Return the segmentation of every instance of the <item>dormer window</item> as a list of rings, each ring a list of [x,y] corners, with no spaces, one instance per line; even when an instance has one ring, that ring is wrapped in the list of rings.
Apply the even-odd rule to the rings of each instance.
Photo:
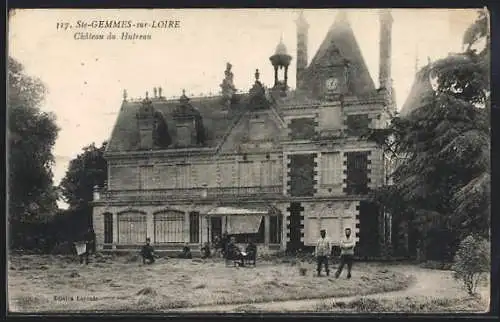
[[[191,105],[188,98],[185,94],[185,89],[180,99],[180,103],[176,110],[174,111],[173,116],[176,126],[176,138],[175,145],[181,147],[185,147],[202,144],[204,143],[204,129],[201,116],[198,110]]]

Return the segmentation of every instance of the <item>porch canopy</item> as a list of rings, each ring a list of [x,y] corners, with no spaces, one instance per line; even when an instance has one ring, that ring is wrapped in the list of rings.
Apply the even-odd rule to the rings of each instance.
[[[226,217],[225,225],[225,229],[229,235],[238,234],[253,234],[258,233],[260,225],[264,215],[269,215],[269,209],[257,208],[248,208],[226,207],[222,207],[217,207],[211,210],[206,214],[209,216],[222,216]]]

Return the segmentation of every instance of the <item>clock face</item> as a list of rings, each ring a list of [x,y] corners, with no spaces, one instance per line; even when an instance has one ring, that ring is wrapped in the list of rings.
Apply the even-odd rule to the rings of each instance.
[[[330,78],[326,80],[326,88],[329,90],[334,90],[338,89],[339,85],[339,82],[337,78]]]

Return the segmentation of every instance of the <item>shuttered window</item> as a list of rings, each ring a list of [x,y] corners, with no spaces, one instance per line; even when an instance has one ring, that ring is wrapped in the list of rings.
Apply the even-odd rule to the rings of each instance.
[[[362,152],[348,152],[344,154],[347,156],[346,167],[347,167],[346,174],[346,187],[344,191],[348,194],[364,194],[368,193],[369,173],[368,165],[369,163],[368,159],[369,151],[364,151]]]
[[[107,244],[111,244],[113,241],[113,215],[110,213],[105,213],[104,216],[104,243]]]
[[[189,227],[190,239],[190,243],[199,243],[200,223],[200,216],[198,212],[191,212],[189,215]]]
[[[282,216],[274,215],[270,217],[270,243],[273,244],[278,244],[281,242],[282,228]]]

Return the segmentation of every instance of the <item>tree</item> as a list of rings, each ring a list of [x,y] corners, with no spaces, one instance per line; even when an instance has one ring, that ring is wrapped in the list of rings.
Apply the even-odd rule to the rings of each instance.
[[[486,240],[477,236],[469,235],[461,242],[458,250],[455,256],[452,268],[454,271],[454,279],[462,283],[462,285],[469,295],[474,295],[479,283],[489,271],[491,266],[490,251],[490,243]]]
[[[490,219],[490,129],[489,40],[483,49],[479,51],[473,47],[483,38],[489,38],[486,21],[486,12],[481,12],[477,20],[467,31],[464,37],[465,52],[450,55],[426,67],[431,69],[430,75],[435,82],[435,88],[423,94],[423,103],[419,106],[407,117],[393,119],[389,131],[382,133],[383,143],[400,161],[393,174],[394,185],[379,190],[376,194],[376,199],[395,215],[400,215],[414,226],[419,228],[422,238],[426,238],[433,229],[444,229],[454,233],[449,235],[451,240],[442,242],[427,248],[436,249],[447,243],[456,243],[472,232],[485,236],[489,235]],[[372,132],[372,137],[381,140]],[[402,212],[402,205],[407,209]]]
[[[106,148],[107,142],[103,142],[100,148],[96,147],[94,143],[83,148],[83,153],[79,154],[75,159],[71,160],[65,176],[62,180],[59,187],[64,198],[71,208],[76,208],[87,207],[93,199],[93,190],[95,186],[102,188],[107,180],[107,163],[104,157],[104,152]]]
[[[35,220],[41,215],[53,213],[57,208],[56,202],[57,194],[53,186],[53,175],[51,170],[54,160],[52,151],[59,129],[56,124],[54,114],[43,112],[39,108],[43,101],[46,93],[46,88],[40,80],[26,74],[22,65],[10,56],[8,62],[8,99],[7,103],[8,117],[8,158],[9,188],[8,198],[9,224],[14,225],[19,222]]]

